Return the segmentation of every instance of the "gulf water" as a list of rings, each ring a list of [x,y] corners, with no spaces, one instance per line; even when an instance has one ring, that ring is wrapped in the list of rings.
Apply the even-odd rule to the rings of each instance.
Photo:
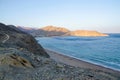
[[[85,61],[95,64],[99,65],[113,69],[118,70],[120,71],[120,34],[109,34],[109,36],[105,37],[77,37],[73,36],[61,37],[39,37],[35,39],[44,47],[44,48],[52,50],[61,53],[59,54],[63,54],[69,56]]]

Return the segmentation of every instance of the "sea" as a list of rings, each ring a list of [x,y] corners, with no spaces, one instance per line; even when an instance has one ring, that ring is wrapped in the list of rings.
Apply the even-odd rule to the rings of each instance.
[[[109,34],[109,36],[101,37],[82,37],[68,36],[62,37],[58,36],[52,37],[37,37],[36,39],[38,42],[40,44],[45,48],[59,53],[60,54],[66,55],[74,58],[88,62],[105,67],[120,71],[120,34],[116,34],[118,33],[114,34]]]

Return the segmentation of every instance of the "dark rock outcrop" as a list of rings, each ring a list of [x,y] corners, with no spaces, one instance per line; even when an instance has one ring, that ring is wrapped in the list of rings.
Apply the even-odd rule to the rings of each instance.
[[[37,42],[31,35],[24,32],[15,27],[16,26],[8,25],[8,26],[1,23],[0,24],[0,35],[1,33],[0,40],[0,46],[11,47],[11,46],[16,48],[16,47],[20,48],[24,48],[33,53],[34,54],[41,55],[45,57],[49,57],[49,56],[42,47],[42,46],[37,43]]]

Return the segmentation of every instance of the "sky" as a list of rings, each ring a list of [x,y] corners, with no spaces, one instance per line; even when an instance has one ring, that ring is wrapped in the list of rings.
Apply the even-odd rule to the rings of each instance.
[[[38,27],[40,28],[45,26],[50,25],[67,28],[71,30],[76,30],[80,29],[85,30],[96,30],[100,32],[107,33],[120,33],[120,0],[0,0],[0,22],[4,23],[9,25],[10,24],[18,26],[33,27]]]

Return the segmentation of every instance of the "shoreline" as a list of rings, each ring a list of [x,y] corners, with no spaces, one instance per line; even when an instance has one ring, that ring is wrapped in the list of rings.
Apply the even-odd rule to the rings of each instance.
[[[61,54],[58,52],[51,50],[45,48],[45,51],[49,54],[51,59],[55,60],[56,62],[60,62],[65,64],[77,67],[90,69],[94,70],[98,70],[99,71],[100,70],[106,72],[112,73],[115,74],[113,73],[120,75],[120,71],[119,71],[109,68],[95,64],[91,63],[78,59],[77,59],[73,57],[68,56],[63,54]]]

